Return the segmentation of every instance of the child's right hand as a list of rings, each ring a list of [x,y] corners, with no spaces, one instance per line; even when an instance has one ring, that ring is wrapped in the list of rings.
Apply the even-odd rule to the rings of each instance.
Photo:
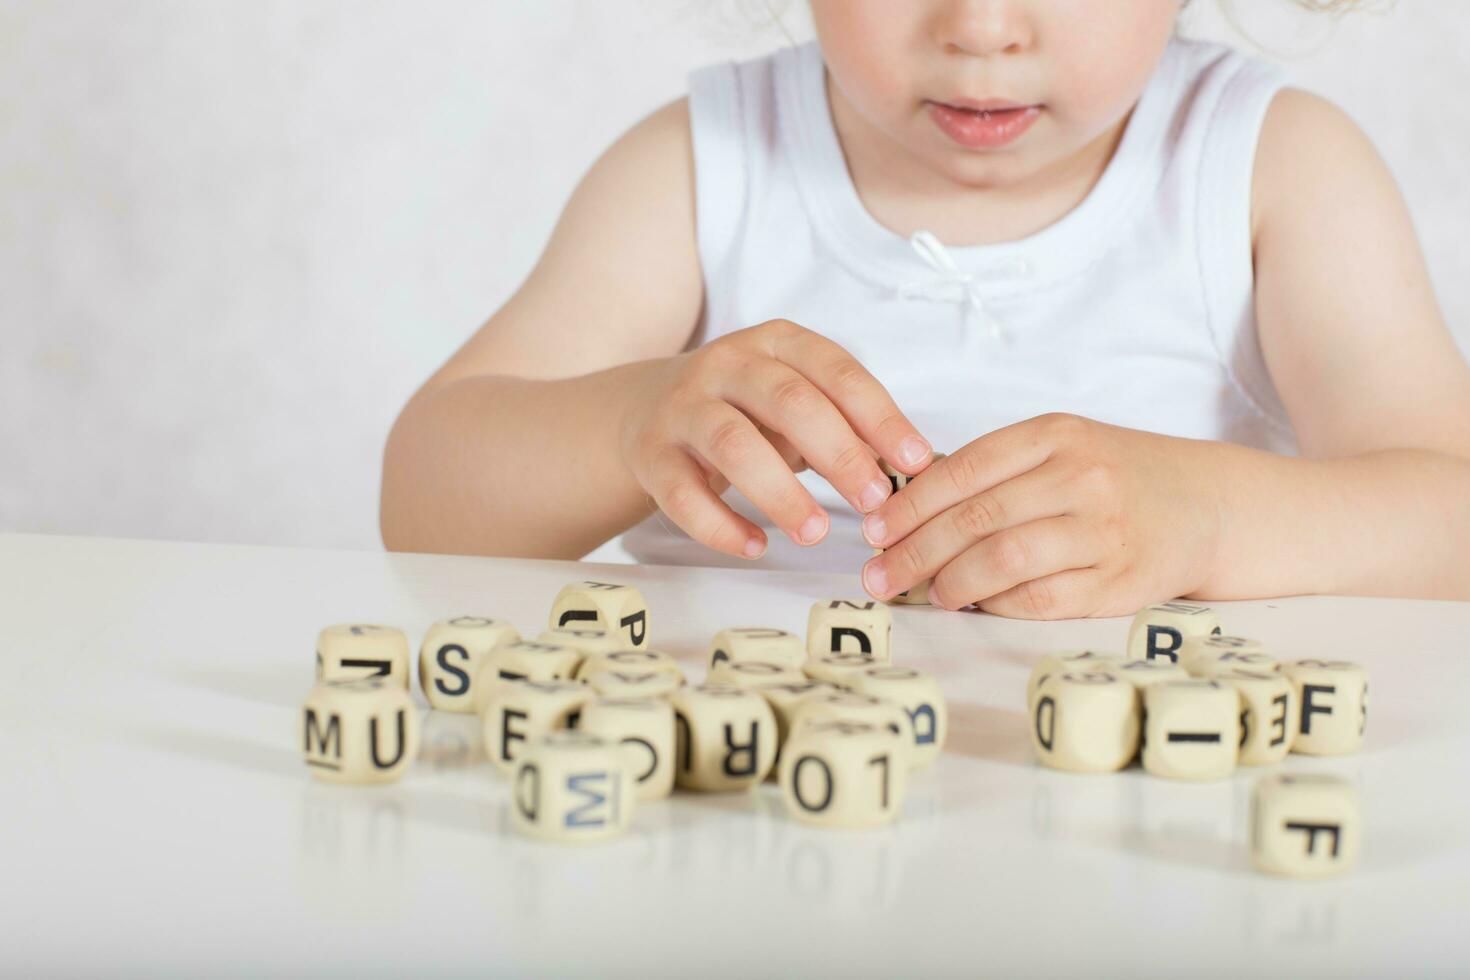
[[[827,533],[828,515],[795,476],[802,460],[831,483],[861,514],[873,510],[890,495],[890,483],[878,466],[873,452],[910,476],[926,466],[932,450],[881,385],[853,356],[828,338],[780,318],[723,336],[703,346],[666,360],[645,391],[636,396],[622,427],[622,456],[631,473],[659,507],[694,539],[729,555],[757,558],[766,550],[761,528],[738,514],[718,496],[731,483],[798,544],[813,545]]]

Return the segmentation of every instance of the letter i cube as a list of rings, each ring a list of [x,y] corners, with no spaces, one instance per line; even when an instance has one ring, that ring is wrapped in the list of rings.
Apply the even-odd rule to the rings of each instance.
[[[624,832],[630,822],[636,798],[634,778],[623,750],[616,744],[589,733],[577,731],[558,731],[536,737],[515,766],[511,807],[515,827],[532,837],[565,843],[596,841]]]
[[[890,642],[892,626],[892,613],[888,607],[874,600],[855,600],[836,599],[819,601],[811,607],[808,620],[807,651],[810,660],[833,654],[850,653],[868,654],[881,664],[890,662]]]
[[[1210,607],[1181,601],[1172,601],[1145,608],[1136,614],[1130,628],[1127,652],[1128,659],[1166,659],[1178,663],[1182,648],[1188,639],[1223,632],[1218,615]]]
[[[1226,777],[1236,768],[1240,739],[1240,699],[1235,689],[1215,680],[1191,679],[1154,683],[1143,690],[1145,717],[1142,759],[1145,770],[1154,776],[1190,780],[1212,780]]]
[[[409,645],[405,634],[397,628],[374,624],[353,623],[332,625],[321,630],[317,638],[315,664],[317,681],[352,680],[378,677],[387,679],[407,689],[409,685]]]
[[[408,692],[390,678],[372,678],[349,681],[325,681],[315,686],[304,701],[302,721],[304,759],[314,776],[327,781],[343,783],[385,783],[397,780],[416,758],[419,741],[419,719]]]
[[[1264,872],[1295,877],[1319,877],[1347,871],[1356,860],[1360,837],[1360,819],[1356,792],[1345,780],[1325,774],[1279,773],[1259,778],[1252,793],[1250,827],[1250,850],[1254,864]]]
[[[555,598],[551,609],[549,628],[599,629],[620,636],[630,648],[643,648],[649,643],[649,614],[647,605],[639,590],[631,586],[589,580],[570,584],[562,588]]]

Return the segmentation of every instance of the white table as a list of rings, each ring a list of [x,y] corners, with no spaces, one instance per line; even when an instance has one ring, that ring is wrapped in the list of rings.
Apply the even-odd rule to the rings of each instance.
[[[1371,672],[1373,697],[1365,752],[1335,761],[1292,756],[1287,768],[1338,772],[1360,785],[1366,826],[1359,868],[1338,880],[1299,882],[1264,877],[1248,867],[1244,815],[1255,770],[1212,785],[1172,784],[1140,773],[1081,777],[1037,768],[1022,711],[1024,678],[1039,652],[1079,645],[1123,646],[1126,620],[1026,623],[922,607],[895,607],[895,658],[937,673],[950,699],[954,727],[945,756],[914,780],[902,820],[881,832],[822,832],[790,823],[772,786],[739,795],[683,795],[641,808],[627,837],[574,849],[522,839],[509,827],[507,785],[483,759],[475,718],[425,711],[425,753],[399,784],[377,788],[331,786],[311,779],[297,748],[298,707],[312,679],[314,633],[327,622],[374,619],[402,626],[415,644],[434,619],[463,612],[498,616],[538,633],[560,584],[598,575],[639,585],[652,607],[651,636],[699,678],[707,638],[722,625],[770,625],[801,631],[812,600],[861,594],[855,576],[425,556],[0,534],[0,801],[0,974],[272,974],[805,975],[1467,975],[1470,955],[1470,604],[1323,598],[1217,604],[1229,631],[1260,638],[1284,656],[1326,655],[1363,661]]]

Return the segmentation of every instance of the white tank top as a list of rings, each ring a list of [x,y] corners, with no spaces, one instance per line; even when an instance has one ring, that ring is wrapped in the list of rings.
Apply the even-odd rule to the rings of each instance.
[[[1255,149],[1267,105],[1285,81],[1279,69],[1219,45],[1175,39],[1146,86],[1110,162],[1087,198],[1057,222],[1019,241],[947,248],[924,230],[907,239],[879,224],[865,209],[851,181],[828,107],[821,50],[815,41],[744,62],[711,65],[691,72],[689,101],[695,169],[697,244],[704,277],[705,309],[691,346],[776,317],[789,319],[831,338],[861,360],[937,450],[951,453],[988,431],[1047,412],[1069,412],[1117,425],[1184,437],[1226,441],[1291,454],[1297,443],[1262,359],[1254,325],[1250,201]],[[659,512],[621,536],[627,556],[646,563],[857,571],[873,551],[861,538],[857,514],[823,478],[808,470],[799,477],[831,515],[830,534],[818,545],[803,549],[772,527],[766,556],[754,562],[724,556],[692,540]],[[771,524],[733,487],[724,499],[759,525]]]

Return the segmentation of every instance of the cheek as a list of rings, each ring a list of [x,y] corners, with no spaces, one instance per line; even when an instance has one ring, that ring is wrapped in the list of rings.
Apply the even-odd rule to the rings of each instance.
[[[812,10],[825,60],[835,82],[860,113],[871,120],[881,120],[903,110],[912,88],[907,68],[912,58],[906,46],[916,28],[914,22],[917,6],[885,0],[846,0],[837,4],[812,1]]]
[[[1050,100],[1055,112],[1067,122],[1099,132],[1118,120],[1138,98],[1156,67],[1173,32],[1175,3],[1139,3],[1131,8],[1135,15],[1099,21],[1095,30],[1067,32],[1052,45],[1052,80]],[[1131,9],[1122,5],[1114,10]]]

